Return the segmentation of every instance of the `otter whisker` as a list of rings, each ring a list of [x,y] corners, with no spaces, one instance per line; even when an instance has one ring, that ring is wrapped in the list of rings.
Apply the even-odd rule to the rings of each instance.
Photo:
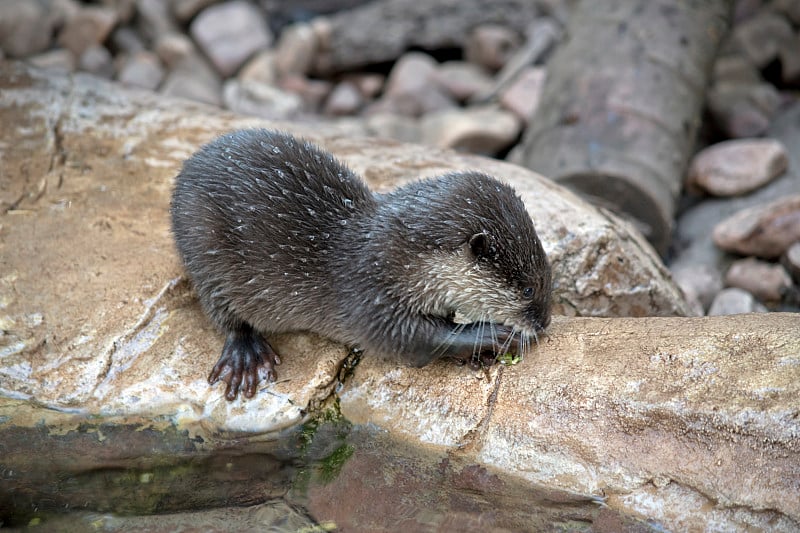
[[[452,345],[454,341],[464,329],[468,324],[457,324],[448,334],[443,341],[436,346],[433,351],[433,356],[438,358],[444,355],[448,348]]]

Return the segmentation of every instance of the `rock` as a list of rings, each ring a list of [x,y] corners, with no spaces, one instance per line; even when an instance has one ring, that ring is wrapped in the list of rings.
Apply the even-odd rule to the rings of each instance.
[[[155,44],[154,50],[162,62],[170,69],[175,68],[184,60],[198,53],[192,41],[186,35],[178,33],[169,33],[159,37]]]
[[[750,313],[766,313],[767,309],[761,304],[756,301],[753,295],[743,289],[735,288],[727,288],[719,292],[714,299],[708,311],[708,316],[732,315]]]
[[[367,116],[366,121],[366,125],[371,134],[375,136],[410,143],[418,142],[422,135],[419,120],[414,118],[392,113],[374,113]]]
[[[772,7],[786,15],[796,26],[800,26],[800,5],[794,0],[774,0],[772,3]]]
[[[83,52],[89,47],[102,44],[110,34],[117,22],[117,15],[114,9],[102,6],[90,6],[81,7],[74,15],[67,20],[66,24],[59,33],[58,43],[72,52],[76,57],[80,57]]]
[[[515,115],[496,106],[484,106],[440,111],[423,116],[421,120],[422,138],[425,144],[485,155],[495,155],[512,144],[518,137],[521,130],[521,122]]]
[[[411,49],[434,50],[445,48],[464,47],[467,39],[473,29],[489,21],[495,25],[505,27],[521,35],[530,23],[540,15],[537,3],[524,0],[493,0],[488,4],[483,0],[461,0],[457,2],[420,2],[416,0],[381,0],[365,3],[363,6],[334,14],[315,24],[320,46],[313,73],[323,75],[358,69],[372,64],[393,61]]]
[[[780,302],[783,296],[791,286],[792,282],[786,270],[779,264],[768,263],[754,258],[745,258],[733,262],[725,275],[725,282],[727,286],[739,288],[748,292],[761,301],[766,302]]]
[[[169,3],[162,0],[137,0],[137,12],[138,28],[141,35],[143,35],[148,42],[156,43],[164,36],[172,34],[180,34],[182,32],[175,20],[170,9]]]
[[[268,85],[275,85],[278,79],[275,63],[276,61],[274,49],[267,49],[259,52],[248,61],[240,70],[238,77],[241,81],[256,82]]]
[[[791,245],[782,258],[782,263],[794,281],[796,285],[800,286],[800,240]]]
[[[177,20],[183,23],[187,22],[204,9],[214,4],[218,0],[171,0],[170,3],[172,12]]]
[[[778,51],[782,41],[790,39],[794,33],[788,21],[783,17],[767,10],[762,10],[758,15],[737,25],[733,29],[733,38],[754,65],[760,69],[765,67],[778,56]]]
[[[775,259],[784,253],[792,244],[800,239],[800,193],[765,204],[742,210],[714,226],[713,237],[715,244],[724,250],[745,255],[753,255],[767,259]]]
[[[218,106],[222,106],[222,82],[211,67],[201,58],[195,55],[190,55],[182,60],[169,71],[161,87],[160,92],[167,96],[183,98]]]
[[[342,81],[336,85],[329,95],[322,112],[328,115],[332,115],[336,116],[356,114],[364,104],[364,97],[354,83],[347,81]]]
[[[223,102],[227,108],[237,113],[271,119],[285,119],[293,116],[301,110],[303,103],[300,97],[294,94],[283,91],[275,87],[256,82],[242,81],[235,79],[230,79],[224,82],[223,91]]]
[[[800,33],[791,38],[782,41],[779,50],[779,56],[781,64],[781,78],[784,83],[788,85],[800,85],[800,53],[797,52],[800,50]]]
[[[349,74],[345,78],[346,80],[353,83],[358,89],[364,98],[369,99],[375,98],[383,89],[386,78],[381,73],[357,72]]]
[[[417,52],[411,52],[402,56],[393,67],[388,77],[378,109],[411,116],[418,116],[435,111],[454,107],[455,103],[436,85],[436,74],[437,64],[434,59],[425,54]]]
[[[289,74],[307,74],[311,72],[318,47],[317,36],[309,24],[299,23],[284,28],[276,46],[275,55],[275,66],[279,75],[283,76]]]
[[[30,64],[40,68],[52,70],[58,70],[64,72],[73,72],[76,68],[77,61],[75,57],[68,49],[58,48],[47,52],[33,56],[27,59]]]
[[[51,38],[57,27],[61,25],[67,16],[70,6],[74,12],[76,7],[66,5],[62,2],[57,2],[21,0],[4,0],[0,5],[0,48],[10,58],[25,58],[45,52],[50,46]]]
[[[152,90],[156,90],[166,75],[158,57],[153,53],[146,50],[132,56],[125,61],[124,66],[121,68],[117,78],[120,82],[126,85]]]
[[[192,36],[220,74],[225,77],[232,75],[254,53],[269,46],[272,42],[273,37],[267,26],[261,11],[252,4],[244,0],[233,0],[206,8],[194,19],[190,26],[190,32]]]
[[[562,31],[558,23],[548,17],[534,20],[525,30],[526,39],[524,43],[509,59],[504,67],[498,73],[492,86],[489,90],[476,95],[470,102],[477,103],[484,103],[492,100],[503,91],[519,77],[523,71],[533,67],[542,56],[546,54],[561,37]]]
[[[444,88],[453,99],[462,102],[466,101],[475,95],[488,91],[492,85],[492,79],[485,69],[477,65],[461,61],[448,61],[438,66],[435,75],[436,83],[440,86]]]
[[[520,36],[514,31],[506,26],[494,24],[482,24],[473,29],[468,36],[464,48],[464,56],[467,61],[494,71],[501,69],[506,63],[510,57],[519,48],[521,41]]]
[[[762,186],[784,172],[788,164],[788,159],[784,145],[775,139],[741,139],[718,143],[704,149],[693,157],[688,171],[687,184],[690,188],[698,187],[716,196],[729,196],[745,194]]]
[[[754,84],[750,83],[723,82],[713,85],[707,96],[707,105],[719,128],[730,137],[737,138],[761,136],[768,127],[771,119],[777,110],[780,103],[780,96],[773,85],[766,83]]]
[[[540,98],[546,75],[545,69],[540,67],[526,67],[505,89],[501,90],[500,95],[499,102],[502,107],[512,112],[525,124],[531,119],[539,104]]]
[[[135,30],[128,26],[122,26],[113,30],[109,38],[109,42],[112,49],[117,51],[117,53],[134,54],[140,52],[145,49],[145,44],[141,37]]]
[[[106,78],[111,78],[114,73],[113,59],[111,53],[103,45],[92,45],[84,50],[80,56],[78,62],[78,69],[87,72]]]
[[[671,269],[673,278],[689,299],[696,298],[700,306],[701,313],[694,316],[702,316],[705,310],[709,308],[714,298],[723,287],[722,277],[719,271],[709,265],[700,263],[702,264],[693,264]]]
[[[715,61],[712,78],[714,84],[723,83],[731,83],[739,85],[746,85],[763,83],[763,79],[758,69],[746,58],[739,54],[719,56]]]
[[[291,74],[281,78],[278,82],[278,87],[282,90],[299,96],[303,103],[304,109],[311,112],[315,112],[319,110],[323,102],[328,96],[332,89],[332,83],[325,80],[310,79],[300,74]]]

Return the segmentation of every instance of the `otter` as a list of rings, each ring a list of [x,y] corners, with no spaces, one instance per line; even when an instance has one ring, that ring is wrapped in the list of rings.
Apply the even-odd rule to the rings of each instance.
[[[256,393],[261,366],[271,382],[280,359],[265,337],[282,332],[311,331],[353,347],[418,366],[446,357],[480,366],[512,350],[521,353],[550,322],[551,269],[533,223],[521,199],[510,186],[478,171],[455,172],[411,183],[385,194],[372,193],[361,178],[320,147],[282,132],[256,129],[231,132],[215,139],[186,160],[176,180],[171,206],[172,229],[178,250],[205,312],[226,337],[222,353],[207,379],[212,386],[221,379],[226,383],[226,398],[233,401],[241,390],[248,399]]]

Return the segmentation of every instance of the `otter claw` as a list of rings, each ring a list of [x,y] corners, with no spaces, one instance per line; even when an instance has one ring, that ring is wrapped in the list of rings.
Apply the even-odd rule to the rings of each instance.
[[[280,363],[280,359],[269,344],[257,333],[247,326],[247,328],[229,333],[219,359],[208,376],[208,382],[212,385],[221,380],[226,383],[225,398],[230,401],[235,400],[240,390],[246,398],[251,398],[255,395],[259,381],[259,367],[265,367],[268,382],[277,379],[274,366]]]

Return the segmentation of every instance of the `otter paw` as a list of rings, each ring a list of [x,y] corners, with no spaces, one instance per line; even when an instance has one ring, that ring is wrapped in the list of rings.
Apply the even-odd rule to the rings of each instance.
[[[260,366],[265,369],[268,381],[273,381],[277,378],[274,366],[280,364],[280,358],[267,341],[259,334],[248,328],[229,333],[220,357],[208,377],[208,382],[212,385],[221,380],[226,383],[225,398],[230,401],[234,401],[241,389],[245,397],[252,398],[255,394],[260,379],[259,372]]]

